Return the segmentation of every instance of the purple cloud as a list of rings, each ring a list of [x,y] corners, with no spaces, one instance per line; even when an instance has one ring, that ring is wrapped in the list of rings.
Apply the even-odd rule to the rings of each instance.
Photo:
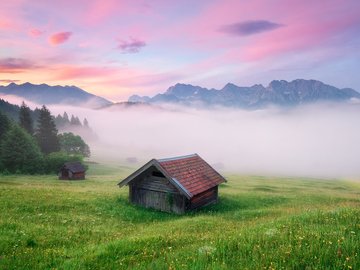
[[[246,36],[260,33],[268,31],[271,31],[284,26],[284,25],[264,20],[248,20],[250,21],[245,21],[227,25],[220,27],[219,31],[235,35],[242,36]]]
[[[36,68],[36,67],[33,63],[28,60],[20,58],[4,58],[0,59],[0,72],[7,73],[16,73],[23,72],[24,70]]]
[[[146,46],[146,44],[144,41],[134,38],[130,38],[130,40],[119,40],[119,42],[118,49],[119,49],[124,53],[138,53],[141,49],[141,48]]]

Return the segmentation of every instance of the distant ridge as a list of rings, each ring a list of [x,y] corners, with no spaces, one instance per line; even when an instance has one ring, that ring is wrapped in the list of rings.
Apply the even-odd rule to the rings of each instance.
[[[134,95],[129,98],[127,102],[112,103],[104,98],[92,94],[75,86],[50,86],[46,84],[42,84],[38,85],[29,83],[20,84],[12,83],[6,86],[0,86],[0,94],[17,96],[35,103],[48,105],[57,104],[91,108],[113,109],[121,109],[142,107],[150,105],[155,105],[166,103],[184,105],[196,107],[207,107],[216,106],[235,107],[249,109],[255,109],[273,105],[280,106],[292,106],[320,102],[345,102],[354,99],[360,99],[360,93],[350,88],[346,88],[340,89],[316,80],[310,80],[298,79],[290,82],[283,80],[274,80],[266,87],[260,84],[256,84],[249,87],[241,87],[231,83],[226,84],[221,90],[209,89],[188,84],[183,84],[179,83],[168,88],[164,93],[155,95],[153,97]]]
[[[50,86],[46,84],[42,84],[38,85],[29,83],[28,82],[23,84],[10,83],[9,85],[5,86],[0,86],[0,94],[12,95],[17,96],[36,103],[41,104],[49,105],[50,104],[59,104],[75,106],[87,107],[92,108],[96,108],[112,104],[113,103],[103,98],[89,93],[75,86]]]
[[[350,88],[341,89],[328,85],[316,80],[310,80],[298,79],[290,82],[283,80],[274,80],[266,87],[260,84],[258,84],[248,87],[240,87],[234,84],[228,83],[221,90],[202,88],[202,87],[179,83],[167,89],[165,93],[156,95],[152,97],[134,95],[129,98],[128,102],[139,102],[156,104],[157,103],[173,103],[192,106],[219,106],[236,107],[253,109],[260,108],[272,105],[283,106],[294,106],[304,104],[328,101],[335,102],[341,102],[348,101],[352,99],[360,99],[360,93]]]
[[[105,110],[114,111],[119,110],[128,109],[135,108],[133,109],[140,108],[157,109],[161,109],[161,107],[148,103],[142,102],[133,102],[125,101],[123,102],[118,102],[98,108],[100,110]]]

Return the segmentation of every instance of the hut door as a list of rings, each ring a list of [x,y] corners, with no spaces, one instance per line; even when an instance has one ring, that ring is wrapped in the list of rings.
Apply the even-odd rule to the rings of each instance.
[[[164,211],[170,211],[171,207],[166,197],[166,193],[162,192],[158,192],[150,190],[140,189],[139,196],[139,204],[144,206],[147,207],[156,209]]]

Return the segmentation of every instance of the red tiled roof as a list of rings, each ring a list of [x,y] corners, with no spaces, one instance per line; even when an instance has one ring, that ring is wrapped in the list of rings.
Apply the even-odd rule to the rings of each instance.
[[[156,160],[160,165],[166,173],[169,176],[182,185],[191,195],[191,197],[209,189],[222,183],[226,181],[226,180],[198,155],[194,153],[194,155],[185,156],[176,158],[162,159]]]

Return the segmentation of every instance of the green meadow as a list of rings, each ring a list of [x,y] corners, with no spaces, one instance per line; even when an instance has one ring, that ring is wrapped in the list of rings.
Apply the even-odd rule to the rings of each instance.
[[[219,188],[219,203],[181,216],[142,208],[128,204],[128,188],[119,189],[116,185],[120,180],[132,172],[134,168],[89,164],[86,181],[58,181],[55,175],[41,176],[26,176],[20,175],[0,176],[0,269],[360,269],[360,181],[265,177],[224,174],[228,181]]]

